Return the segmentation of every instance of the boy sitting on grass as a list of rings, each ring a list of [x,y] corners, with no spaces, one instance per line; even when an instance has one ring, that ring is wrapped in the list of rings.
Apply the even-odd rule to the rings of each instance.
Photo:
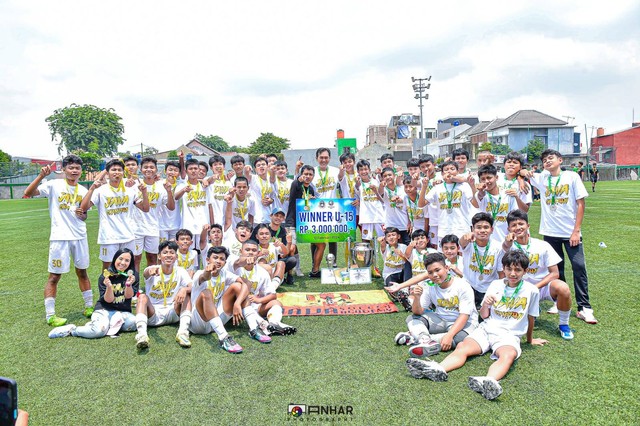
[[[539,291],[535,286],[523,280],[529,264],[529,258],[520,250],[507,252],[502,259],[502,263],[506,279],[493,281],[487,291],[479,314],[486,320],[456,347],[455,351],[449,355],[440,363],[434,361],[411,358],[407,360],[407,366],[413,378],[427,378],[434,381],[446,381],[450,371],[460,368],[465,364],[468,357],[480,355],[492,350],[491,358],[497,361],[491,365],[486,376],[469,377],[468,384],[471,389],[482,394],[487,399],[492,400],[498,397],[503,391],[498,381],[505,376],[514,362],[521,355],[520,340],[522,335],[526,334],[528,344],[541,346],[548,342],[546,340],[533,338],[534,318],[539,315]]]

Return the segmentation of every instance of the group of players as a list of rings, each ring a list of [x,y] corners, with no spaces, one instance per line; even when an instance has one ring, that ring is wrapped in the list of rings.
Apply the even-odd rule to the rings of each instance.
[[[564,248],[572,265],[579,319],[597,324],[589,302],[587,277],[580,231],[584,214],[584,200],[588,195],[577,173],[562,170],[562,155],[551,149],[542,153],[543,173],[532,173],[524,168],[524,157],[514,152],[506,156],[503,173],[498,172],[490,152],[479,152],[477,174],[468,170],[469,153],[458,149],[436,169],[436,160],[428,154],[408,161],[406,172],[395,165],[392,154],[384,154],[375,170],[367,160],[357,161],[352,153],[341,154],[339,167],[329,166],[331,151],[323,147],[316,151],[316,166],[297,161],[291,180],[287,164],[272,154],[258,157],[250,167],[240,155],[231,158],[231,171],[226,171],[224,158],[214,154],[207,163],[192,159],[166,162],[164,179],[160,176],[155,158],[111,160],[88,190],[77,183],[82,172],[82,160],[72,154],[63,160],[64,179],[43,180],[52,170],[47,165],[24,193],[48,197],[51,220],[49,278],[45,287],[46,322],[55,327],[49,337],[77,336],[91,338],[136,330],[136,347],[148,348],[147,326],[179,323],[176,339],[181,346],[190,347],[189,333],[208,334],[215,332],[222,348],[233,353],[243,351],[223,327],[231,318],[234,325],[246,319],[252,338],[267,344],[272,334],[294,334],[295,328],[282,323],[282,306],[275,294],[282,282],[292,284],[294,273],[301,276],[295,229],[296,198],[353,198],[363,242],[379,243],[384,262],[382,274],[387,290],[412,312],[407,321],[409,332],[396,335],[395,343],[411,345],[408,366],[413,376],[444,380],[448,371],[460,367],[466,358],[492,349],[497,360],[486,377],[470,378],[470,386],[492,400],[501,392],[498,382],[520,354],[519,338],[526,333],[529,344],[544,344],[544,340],[532,338],[533,318],[538,316],[540,298],[555,301],[550,313],[559,313],[559,332],[564,339],[574,338],[568,324],[571,308],[571,293],[564,280]],[[60,275],[69,271],[71,253],[90,322],[78,327],[55,315],[55,296]],[[89,256],[84,219],[92,206],[100,212],[98,242],[104,271],[99,279],[100,297],[95,306],[87,272]],[[527,212],[532,202],[531,184],[541,193],[540,240],[530,237]],[[312,265],[309,277],[318,278],[326,244],[311,244]],[[455,348],[442,365],[421,358]],[[143,250],[146,256],[145,285],[138,288],[138,272]],[[337,244],[328,243],[336,260]],[[130,312],[137,295],[136,315]]]

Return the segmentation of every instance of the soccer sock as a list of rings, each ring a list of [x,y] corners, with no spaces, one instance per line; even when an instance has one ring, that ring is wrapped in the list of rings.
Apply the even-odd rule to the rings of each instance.
[[[420,339],[422,335],[426,335],[430,338],[429,334],[428,329],[424,323],[421,319],[417,319],[414,317],[410,317],[407,322],[408,329],[410,333],[416,340]]]
[[[219,316],[223,324],[226,324],[232,317],[233,316],[224,312],[223,312],[219,314]]]
[[[93,293],[91,289],[87,290],[82,292],[82,296],[84,300],[85,304],[85,307],[92,307],[93,305]]]
[[[438,333],[440,334],[435,334],[431,335],[431,339],[439,343],[441,343],[442,338],[447,334],[445,333]]]
[[[280,324],[282,319],[283,314],[283,310],[281,306],[277,305],[276,305],[271,308],[270,309],[267,314],[267,320],[271,323]]]
[[[280,277],[276,276],[271,281],[272,286],[273,284],[273,290],[276,290],[280,285],[282,281]]]
[[[297,262],[295,267],[295,271],[297,272],[301,272],[300,264],[300,260],[299,253],[298,253],[294,255],[294,259],[295,258]]]
[[[178,334],[188,333],[189,326],[191,321],[192,314],[190,310],[185,310],[181,312],[180,317],[180,321],[179,325]]]
[[[147,334],[147,324],[148,320],[147,315],[141,313],[137,313],[139,314],[136,314],[136,325],[138,333],[138,334],[145,335]]]
[[[253,307],[249,306],[243,308],[242,311],[248,326],[249,326],[250,330],[253,330],[257,328],[259,318],[257,313]]]
[[[571,311],[571,310],[566,311],[558,310],[559,320],[559,325],[568,325],[569,323],[569,319]]]
[[[44,299],[44,303],[46,315],[47,320],[51,317],[55,315],[55,298],[51,297],[49,297]]]
[[[219,340],[223,340],[228,334],[226,330],[220,317],[213,317],[209,322],[209,323],[213,328]]]

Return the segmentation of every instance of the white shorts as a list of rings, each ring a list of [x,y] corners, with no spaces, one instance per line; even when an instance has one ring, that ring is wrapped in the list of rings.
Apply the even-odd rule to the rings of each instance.
[[[155,312],[153,316],[148,318],[148,325],[154,327],[170,324],[179,323],[179,316],[175,311],[172,305],[165,306],[161,305],[153,305]]]
[[[138,256],[142,254],[143,250],[147,253],[156,254],[158,253],[158,248],[160,240],[159,236],[136,236],[135,241],[135,246],[134,255]]]
[[[384,236],[384,232],[382,224],[376,223],[361,223],[361,228],[362,240],[373,240],[374,236],[374,230],[377,237]]]
[[[429,239],[429,243],[433,245],[438,246],[440,240],[438,236],[438,226],[436,225],[434,226],[430,226],[429,229],[428,237]]]
[[[100,254],[99,259],[105,262],[111,262],[115,254],[118,250],[126,248],[134,252],[135,250],[135,239],[127,242],[122,243],[110,244],[106,244],[100,245]]]
[[[550,292],[550,287],[551,283],[549,283],[543,287],[539,289],[539,300],[541,301],[546,300],[555,302],[555,299],[552,298]]]
[[[74,260],[74,266],[78,269],[88,269],[90,263],[90,259],[87,238],[79,240],[74,240],[62,241],[60,240],[50,241],[48,266],[48,272],[56,274],[62,274],[70,271],[70,255]]]
[[[210,334],[214,332],[214,330],[212,326],[209,322],[204,320],[200,315],[197,309],[194,307],[192,311],[191,320],[189,330],[192,334],[196,334],[203,335]]]
[[[517,358],[521,356],[520,338],[512,334],[505,332],[499,334],[486,331],[484,325],[487,323],[483,322],[474,331],[469,334],[468,338],[470,338],[477,342],[481,349],[483,354],[487,352],[491,349],[492,351],[491,359],[497,360],[498,358],[495,354],[496,350],[503,346],[511,346],[515,348],[517,352]]]
[[[174,240],[175,242],[176,237],[177,229],[173,229],[175,230],[160,230],[159,233],[159,242],[161,242],[169,240]]]

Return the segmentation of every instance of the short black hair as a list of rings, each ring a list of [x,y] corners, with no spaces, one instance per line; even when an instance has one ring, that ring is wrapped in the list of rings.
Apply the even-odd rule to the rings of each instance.
[[[518,220],[523,220],[528,223],[528,215],[525,211],[518,209],[517,209],[508,213],[507,218],[506,216],[506,221],[508,225],[512,222]]]
[[[210,230],[213,229],[221,229],[219,230],[224,231],[222,225],[218,224],[219,223],[215,223],[210,226]]]
[[[179,162],[177,161],[173,161],[173,160],[171,161],[167,161],[165,164],[165,171],[170,166],[175,167],[180,171],[182,170]]]
[[[323,147],[316,149],[316,153],[315,157],[318,158],[318,156],[322,153],[326,151],[328,153],[329,157],[331,157],[331,153],[329,148]]]
[[[545,162],[544,161],[546,157],[553,155],[559,158],[562,158],[562,154],[559,151],[551,149],[547,149],[543,151],[540,156],[541,161]]]
[[[288,169],[288,165],[286,161],[282,160],[277,160],[274,164],[276,167],[281,166],[283,166]]]
[[[229,255],[229,251],[226,247],[220,246],[213,246],[208,249],[207,254],[207,258],[208,258],[213,254],[224,254],[225,256],[225,260],[228,259]]]
[[[70,154],[63,158],[62,162],[62,166],[63,168],[70,164],[77,164],[81,166],[83,165],[82,159],[78,156],[73,154]]]
[[[445,256],[441,253],[437,252],[439,253],[433,253],[427,254],[424,258],[424,262],[425,268],[427,268],[432,264],[437,263],[441,263],[441,264],[446,266],[446,260]]]
[[[160,242],[158,249],[158,253],[162,252],[164,248],[168,248],[175,251],[178,251],[178,245],[175,241],[171,240],[167,240]]]
[[[476,225],[478,223],[483,221],[488,222],[492,227],[494,223],[494,220],[492,216],[492,215],[486,212],[480,212],[473,215],[471,223],[472,223],[472,227]]]
[[[419,160],[416,158],[412,158],[408,160],[406,164],[407,168],[412,167],[419,167]]]
[[[248,221],[244,220],[240,220],[236,225],[236,229],[242,227],[246,228],[251,232],[253,228],[252,224]]]
[[[118,166],[122,168],[124,171],[124,163],[122,160],[118,159],[113,159],[109,161],[108,161],[105,166],[105,170],[109,171],[113,166]]]
[[[462,148],[460,148],[453,150],[451,156],[455,161],[455,157],[460,156],[465,156],[467,160],[468,160],[470,156],[468,151]]]
[[[345,160],[350,159],[355,162],[355,156],[353,153],[349,152],[345,152],[340,156],[339,160],[342,164]]]
[[[529,265],[529,259],[528,255],[521,250],[510,250],[504,255],[502,259],[502,263],[503,267],[512,266],[521,266],[525,271]]]
[[[379,161],[381,162],[390,159],[393,161],[394,161],[394,157],[393,155],[389,153],[382,154]]]
[[[390,172],[390,173],[394,174],[394,170],[392,168],[388,167],[384,167],[381,172],[381,176],[385,174],[386,172]]]
[[[305,165],[304,164],[300,170],[300,174],[307,170],[311,170],[315,176],[315,168],[313,166],[306,164]]]
[[[122,159],[123,163],[126,163],[130,161],[135,161],[137,165],[139,162],[137,158],[131,155],[127,155],[129,156],[126,156]]]
[[[226,165],[226,160],[221,155],[215,154],[211,156],[208,161],[209,165],[212,167],[214,163],[219,162],[223,164],[224,165]]]
[[[146,163],[152,163],[157,166],[157,161],[154,157],[148,156],[147,156],[143,158],[142,159],[140,163],[142,165],[144,165]]]
[[[403,181],[402,183],[405,184],[412,184],[413,181],[412,177],[408,176],[404,176]]]
[[[245,160],[243,156],[239,155],[235,155],[231,157],[230,162],[232,165],[239,162],[245,164]]]
[[[452,160],[449,161],[446,161],[441,164],[440,168],[442,171],[445,167],[453,165],[458,171],[459,167],[458,163]]]
[[[416,229],[411,235],[412,240],[422,236],[428,237],[425,231],[421,229]]]
[[[496,176],[497,176],[498,172],[496,167],[492,164],[488,164],[480,167],[477,173],[478,177],[480,177],[485,174],[490,174]]]
[[[419,164],[427,163],[428,162],[435,163],[435,161],[434,157],[430,154],[424,154],[420,156],[418,160]]]
[[[510,160],[517,161],[519,162],[521,166],[525,166],[525,160],[523,155],[522,154],[515,151],[512,151],[505,156],[505,160],[504,161],[505,163]]]
[[[371,168],[370,165],[369,161],[362,159],[363,160],[359,160],[356,165],[357,170],[366,167],[370,169]]]
[[[194,165],[198,166],[199,165],[199,161],[197,159],[193,158],[192,158],[185,161],[185,169],[187,169],[190,167],[188,166]]]
[[[260,156],[256,158],[253,163],[253,166],[256,167],[257,163],[263,161],[261,162],[266,162],[264,163],[268,164],[268,162],[266,158]]]
[[[180,239],[178,238],[184,235],[188,235],[189,237],[193,239],[193,234],[190,230],[186,229],[182,228],[184,229],[179,229],[176,233],[176,240]]]
[[[248,186],[248,181],[246,177],[242,176],[237,176],[234,182],[234,187],[237,186],[238,183],[243,182],[245,182]]]
[[[459,241],[458,237],[454,234],[446,234],[440,241],[440,246],[442,247],[444,244],[449,243],[454,243],[457,245],[459,245]]]
[[[209,170],[209,164],[208,166],[207,162],[203,161],[199,161],[198,164],[199,168],[201,166],[205,168],[208,173]]]
[[[390,233],[397,233],[399,236],[400,234],[400,232],[398,228],[394,227],[386,227],[384,232],[385,234],[386,235]]]

